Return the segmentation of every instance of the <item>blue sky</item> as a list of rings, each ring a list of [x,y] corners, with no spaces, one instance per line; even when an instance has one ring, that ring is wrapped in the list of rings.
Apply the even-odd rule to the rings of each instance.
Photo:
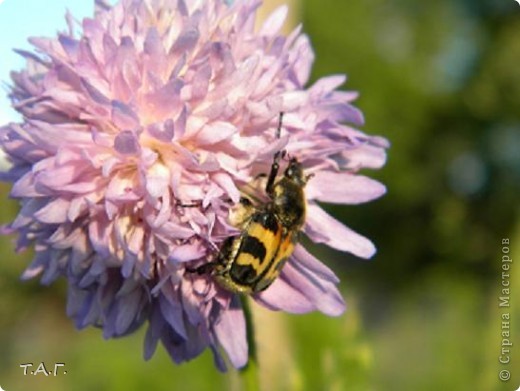
[[[88,16],[92,16],[94,7],[94,0],[52,0],[48,1],[36,0],[0,0],[0,119],[0,126],[12,120],[18,120],[16,113],[10,108],[10,104],[6,96],[7,94],[5,84],[10,82],[9,74],[11,70],[16,70],[24,67],[24,60],[11,49],[16,48],[31,50],[31,45],[27,42],[27,38],[33,36],[45,36],[54,37],[58,31],[64,31],[66,27],[65,15],[67,8],[79,21]]]

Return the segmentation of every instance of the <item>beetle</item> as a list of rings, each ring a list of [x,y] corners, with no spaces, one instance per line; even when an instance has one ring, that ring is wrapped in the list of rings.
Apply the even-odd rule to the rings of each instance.
[[[298,235],[305,222],[306,204],[304,188],[311,175],[305,175],[301,163],[294,157],[288,159],[288,165],[279,179],[280,162],[288,155],[285,149],[275,152],[265,188],[268,201],[253,203],[248,197],[241,197],[237,211],[232,215],[231,222],[241,231],[238,235],[227,238],[223,243],[214,261],[205,264],[195,269],[198,274],[210,273],[219,285],[231,292],[245,294],[252,294],[266,290],[279,275],[286,262],[293,252],[298,239]],[[280,113],[276,138],[280,137],[283,113]]]

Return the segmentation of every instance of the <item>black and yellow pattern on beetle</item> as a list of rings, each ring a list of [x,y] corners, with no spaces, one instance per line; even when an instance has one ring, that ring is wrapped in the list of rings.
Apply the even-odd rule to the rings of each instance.
[[[294,250],[298,235],[305,221],[305,200],[304,187],[309,177],[304,175],[302,167],[296,158],[290,159],[282,177],[277,181],[280,161],[285,155],[285,151],[278,151],[274,156],[273,161],[265,189],[269,202],[253,204],[248,198],[241,198],[239,218],[233,222],[242,232],[237,236],[231,237],[225,240],[215,260],[199,267],[195,271],[200,274],[209,272],[220,286],[234,293],[252,294],[265,290],[279,275],[284,265]],[[279,138],[282,116],[281,114],[277,134]]]

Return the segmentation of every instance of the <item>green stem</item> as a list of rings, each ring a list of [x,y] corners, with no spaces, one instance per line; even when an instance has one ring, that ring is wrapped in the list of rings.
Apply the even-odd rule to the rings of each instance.
[[[246,331],[249,354],[248,364],[239,371],[240,377],[242,380],[243,389],[249,391],[259,391],[260,389],[259,382],[256,343],[254,333],[254,328],[251,310],[249,304],[249,300],[247,296],[241,294],[241,301],[246,323]]]

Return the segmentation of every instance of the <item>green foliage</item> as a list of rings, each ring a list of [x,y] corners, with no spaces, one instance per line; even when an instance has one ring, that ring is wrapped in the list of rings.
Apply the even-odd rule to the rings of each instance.
[[[418,2],[404,1],[359,1],[306,0],[304,8],[304,23],[317,52],[314,76],[332,73],[348,73],[348,88],[362,91],[357,104],[367,117],[366,131],[383,135],[392,141],[388,164],[376,175],[388,186],[388,194],[381,200],[366,206],[330,209],[348,225],[372,238],[379,249],[374,260],[367,263],[330,251],[323,252],[320,259],[335,259],[334,268],[343,270],[343,280],[350,284],[349,292],[356,294],[366,337],[373,354],[375,365],[366,389],[397,390],[467,390],[515,389],[520,383],[518,361],[509,384],[499,382],[500,312],[499,306],[501,240],[508,237],[518,250],[520,235],[512,233],[518,222],[518,199],[520,178],[520,123],[518,112],[520,97],[519,41],[520,15],[515,2],[457,1]],[[519,341],[520,327],[512,321],[511,335]],[[511,280],[512,295],[518,297],[520,282]],[[519,316],[516,306],[511,316]]]

